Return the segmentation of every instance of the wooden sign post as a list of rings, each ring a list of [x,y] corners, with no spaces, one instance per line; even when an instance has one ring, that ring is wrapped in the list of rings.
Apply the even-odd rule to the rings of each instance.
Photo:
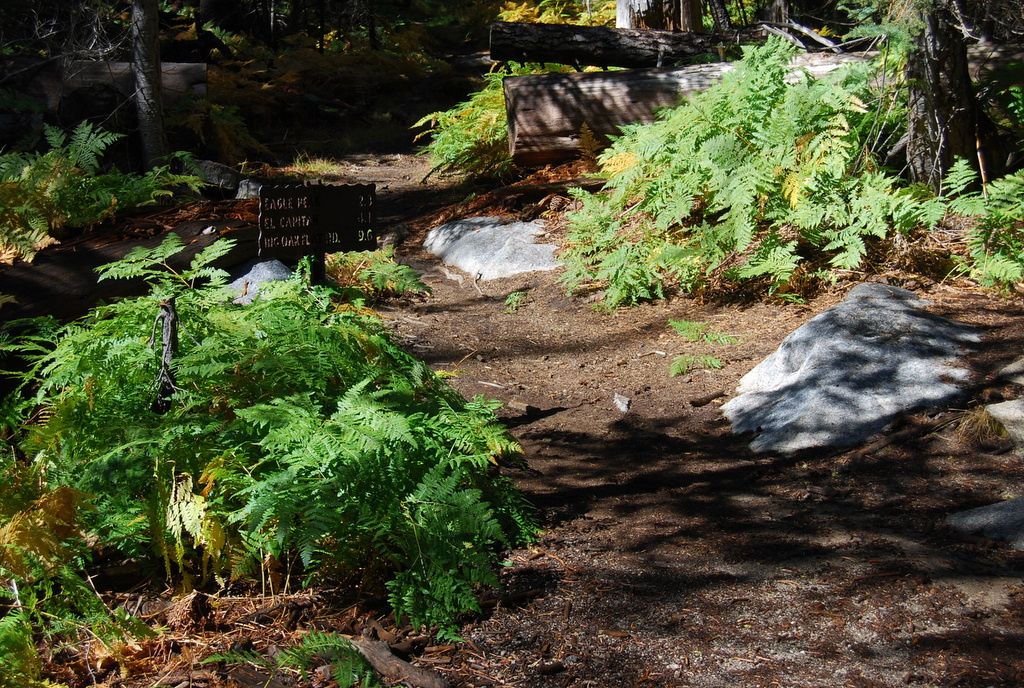
[[[259,216],[258,255],[286,260],[297,260],[308,255],[313,256],[312,281],[316,284],[325,284],[325,254],[334,252],[376,250],[375,218],[376,212],[375,185],[321,185],[317,182],[302,184],[263,185],[260,189],[259,202]]]

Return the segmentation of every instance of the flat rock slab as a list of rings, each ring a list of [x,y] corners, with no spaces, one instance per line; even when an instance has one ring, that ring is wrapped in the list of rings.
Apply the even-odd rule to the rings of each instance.
[[[968,537],[980,537],[991,540],[1008,542],[1013,549],[1024,550],[1024,498],[1016,498],[1002,502],[957,513],[947,518],[947,523],[957,532]]]
[[[956,384],[967,379],[969,372],[953,365],[966,347],[981,339],[973,328],[921,310],[929,303],[904,289],[871,283],[856,286],[843,302],[813,318],[788,336],[777,350],[740,380],[736,397],[722,407],[735,433],[757,432],[750,446],[755,451],[791,452],[812,447],[839,447],[856,445],[883,430],[894,417],[914,409],[936,407],[949,401],[960,392]]]
[[[549,271],[561,265],[554,257],[555,245],[537,244],[534,239],[546,233],[544,221],[507,223],[496,217],[474,217],[448,223],[429,232],[424,243],[424,249],[446,263],[467,273],[476,279],[489,280],[531,271]]]

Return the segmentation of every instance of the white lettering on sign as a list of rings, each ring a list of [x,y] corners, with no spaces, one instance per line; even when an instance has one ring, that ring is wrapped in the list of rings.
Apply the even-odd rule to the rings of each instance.
[[[261,227],[265,230],[271,231],[275,230],[288,229],[311,227],[314,223],[312,217],[307,215],[285,215],[281,216],[261,216],[260,221]]]
[[[295,210],[308,209],[312,207],[309,197],[302,196],[297,197],[271,198],[261,198],[261,207],[265,210],[276,210],[280,211],[287,210]]]
[[[312,237],[304,234],[288,235],[264,236],[261,240],[261,244],[263,248],[271,249],[276,248],[301,248],[313,245]]]

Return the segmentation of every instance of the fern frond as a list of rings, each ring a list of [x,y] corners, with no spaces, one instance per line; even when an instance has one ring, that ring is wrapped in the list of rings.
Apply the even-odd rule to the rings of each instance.
[[[65,146],[55,146],[55,148],[65,147],[67,155],[72,164],[83,169],[86,173],[91,175],[96,174],[100,166],[100,156],[110,145],[120,139],[122,135],[105,130],[86,120],[79,123],[72,132],[70,139]]]

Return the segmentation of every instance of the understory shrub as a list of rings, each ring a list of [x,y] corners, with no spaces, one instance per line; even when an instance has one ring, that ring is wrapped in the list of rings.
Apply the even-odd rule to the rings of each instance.
[[[537,2],[505,2],[498,16],[501,21],[512,22],[562,24],[601,26],[613,26],[616,18],[616,3],[612,0],[595,0],[591,1],[569,0],[541,0]]]
[[[46,153],[7,152],[0,155],[0,262],[10,263],[18,256],[30,261],[40,249],[56,241],[64,230],[100,222],[113,216],[115,212],[150,203],[162,196],[170,196],[172,187],[184,186],[196,191],[202,183],[197,177],[172,173],[169,166],[160,166],[144,174],[133,174],[116,171],[101,172],[101,159],[104,151],[121,136],[83,121],[69,135],[58,127],[46,126],[45,134],[49,149]]]
[[[784,288],[803,264],[826,268],[857,268],[865,258],[870,242],[935,224],[945,214],[942,202],[912,188],[899,188],[896,178],[873,167],[865,151],[867,134],[877,138],[881,117],[865,103],[878,98],[868,65],[848,66],[819,81],[801,73],[791,76],[789,65],[795,49],[779,40],[745,50],[745,57],[717,85],[660,114],[655,124],[630,126],[599,159],[609,182],[600,194],[577,193],[584,207],[572,216],[564,282],[571,290],[589,284],[606,284],[605,305],[616,306],[659,296],[669,279],[692,291],[704,289],[712,279],[722,282],[757,282],[772,292]],[[899,120],[900,109],[890,108],[886,117]]]
[[[45,471],[47,481],[94,495],[82,520],[95,541],[163,569],[172,584],[185,590],[200,582],[327,576],[353,576],[367,593],[387,594],[397,614],[453,634],[455,614],[476,608],[475,587],[498,583],[494,573],[499,547],[529,538],[533,531],[528,506],[495,466],[500,459],[515,460],[521,450],[495,418],[496,403],[480,398],[467,402],[420,361],[395,346],[377,318],[363,309],[337,306],[325,290],[308,288],[300,279],[266,286],[253,305],[236,306],[224,295],[225,274],[209,266],[231,246],[221,241],[197,256],[187,271],[172,272],[166,261],[183,247],[173,235],[155,249],[139,249],[101,271],[101,279],[142,278],[151,284],[151,294],[99,307],[86,318],[62,327],[41,322],[35,335],[10,342],[3,349],[32,363],[22,378],[23,401],[8,400],[6,409],[12,445]]]
[[[568,68],[510,62],[506,70],[489,72],[485,77],[485,86],[465,101],[446,111],[428,114],[413,125],[414,129],[427,127],[416,139],[429,136],[431,140],[423,147],[423,153],[429,155],[434,165],[431,173],[459,175],[469,178],[503,178],[511,173],[513,165],[509,149],[508,130],[503,87],[504,77],[561,71]]]
[[[39,639],[51,647],[78,637],[112,644],[129,637],[141,637],[152,634],[149,628],[121,610],[110,610],[82,573],[87,549],[80,519],[87,508],[87,495],[66,485],[48,486],[44,477],[45,467],[15,460],[13,453],[6,450],[0,457],[0,584],[4,613],[0,618],[0,688],[40,688],[51,684],[40,680],[42,663],[35,647]]]
[[[948,194],[954,197],[949,206],[949,211],[974,219],[967,233],[968,259],[960,261],[960,269],[987,285],[1004,288],[1020,283],[1024,278],[1024,172],[1018,172],[990,182],[984,189],[971,191],[977,185],[978,175],[965,160],[958,160],[943,183]]]

